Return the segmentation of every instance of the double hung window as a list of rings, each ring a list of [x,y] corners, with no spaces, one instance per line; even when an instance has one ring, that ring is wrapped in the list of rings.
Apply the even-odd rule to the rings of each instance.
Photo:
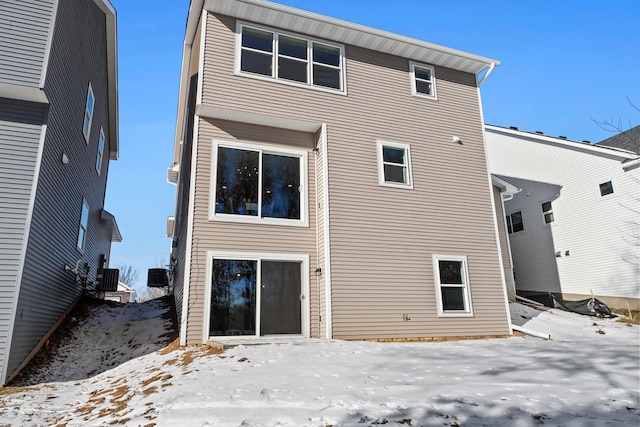
[[[459,256],[434,255],[433,258],[437,293],[438,309],[439,315],[472,315],[471,301],[468,277],[467,256]]]
[[[95,101],[93,92],[91,84],[89,83],[85,108],[83,124],[83,134],[86,142],[89,143],[90,132],[92,123],[94,109],[94,105]]]
[[[412,95],[435,99],[437,98],[436,91],[436,85],[434,67],[410,62],[410,71],[412,82]]]
[[[82,207],[77,239],[77,249],[82,252],[84,251],[86,242],[86,238],[88,227],[89,207],[85,199],[83,199]]]
[[[524,230],[522,215],[522,211],[518,211],[513,213],[506,216],[508,233],[510,234],[522,231]]]
[[[272,149],[255,145],[217,143],[214,178],[214,219],[273,222],[300,225],[306,224],[306,193],[305,195],[307,162],[306,152],[302,151]]]
[[[381,185],[404,188],[413,188],[411,169],[410,145],[382,141],[378,141],[379,184]]]
[[[96,163],[95,165],[97,173],[99,176],[101,173],[102,163],[104,152],[105,138],[104,133],[102,127],[100,131],[100,136],[98,145],[98,149],[96,159]]]
[[[544,221],[545,224],[550,224],[548,223],[554,222],[554,216],[551,201],[548,201],[541,204],[541,208],[543,213]]]
[[[332,90],[344,91],[343,48],[321,42],[286,34],[281,34],[273,31],[241,25],[239,27],[240,43],[239,72],[287,82]]]

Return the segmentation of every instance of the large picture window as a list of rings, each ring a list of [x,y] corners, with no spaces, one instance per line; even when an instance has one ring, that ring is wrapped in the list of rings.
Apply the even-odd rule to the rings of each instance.
[[[463,256],[434,255],[433,257],[438,304],[438,310],[440,315],[472,315],[470,292],[468,277],[467,258]]]
[[[239,25],[238,31],[239,37],[239,54],[238,69],[240,73],[273,79],[287,82],[332,90],[344,91],[344,56],[342,47],[287,34],[281,34],[277,32],[243,25]]]
[[[214,210],[214,218],[231,220],[252,221],[262,221],[279,223],[286,222],[300,224],[306,223],[306,182],[307,166],[306,151],[274,150],[258,146],[240,144],[229,145],[220,143],[215,145],[216,154],[215,161]]]

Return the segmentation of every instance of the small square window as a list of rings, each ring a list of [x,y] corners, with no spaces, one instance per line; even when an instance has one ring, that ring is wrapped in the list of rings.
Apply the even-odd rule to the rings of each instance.
[[[434,69],[432,66],[417,64],[410,61],[410,71],[412,82],[412,95],[436,99],[436,86]]]
[[[95,102],[94,95],[92,89],[91,83],[89,83],[87,95],[84,115],[83,126],[83,134],[86,142],[89,143],[90,134]]]
[[[604,196],[609,195],[614,193],[614,189],[613,186],[612,181],[608,181],[599,185],[600,192],[601,196]]]
[[[434,265],[438,307],[439,315],[460,315],[467,316],[472,315],[470,292],[468,277],[468,269],[466,256],[433,255],[433,259]]]
[[[551,201],[547,201],[547,202],[542,203],[541,208],[543,213],[544,219],[545,224],[550,224],[548,223],[554,222],[554,215],[553,213]]]
[[[508,233],[510,234],[522,231],[524,230],[522,215],[523,212],[519,211],[514,213],[507,215],[506,219],[507,221],[507,225]]]
[[[411,164],[410,155],[410,146],[406,144],[392,143],[390,142],[378,141],[379,175],[379,184],[382,185],[406,188],[412,188]]]

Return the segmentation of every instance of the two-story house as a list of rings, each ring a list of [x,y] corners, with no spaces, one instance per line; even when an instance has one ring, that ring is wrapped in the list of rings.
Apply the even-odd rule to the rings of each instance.
[[[116,12],[108,0],[3,0],[0,4],[0,384],[6,384],[42,345],[81,295],[84,285],[95,281],[99,268],[107,266],[112,241],[121,239],[114,217],[103,208],[110,160],[118,158],[118,114],[116,46]]]
[[[502,225],[501,198],[518,190],[501,179],[493,186],[486,162],[479,85],[499,61],[263,0],[191,0],[186,29],[173,163],[168,170],[168,180],[177,184],[175,216],[169,219],[168,233],[172,238],[172,285],[176,301],[182,345],[241,337],[290,336],[348,339],[415,339],[445,336],[500,336],[510,334],[504,269],[508,269],[498,231]]]
[[[633,130],[597,144],[546,135],[541,132],[528,132],[517,129],[486,125],[486,136],[491,172],[519,187],[521,191],[505,203],[516,288],[520,295],[549,299],[549,293],[571,300],[587,299],[593,295],[613,308],[627,309],[627,305],[636,310],[640,309],[640,219],[640,158],[638,154],[625,149],[606,146],[608,141],[613,145],[618,141],[631,147],[638,142]]]

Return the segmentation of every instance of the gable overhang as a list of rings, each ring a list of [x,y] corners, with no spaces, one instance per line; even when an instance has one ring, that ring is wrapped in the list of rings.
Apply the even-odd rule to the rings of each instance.
[[[112,232],[111,237],[111,242],[122,242],[123,239],[116,221],[115,216],[102,208],[100,217],[102,221],[104,221],[108,223],[110,227]]]
[[[513,196],[521,191],[521,188],[520,188],[497,176],[491,173],[492,184],[500,190],[500,193],[504,201],[510,200]]]
[[[117,160],[119,156],[119,129],[118,86],[118,68],[117,45],[117,14],[115,9],[108,0],[93,0],[96,5],[102,10],[105,15],[106,24],[107,62],[108,94],[108,108],[109,150],[109,155],[111,160]]]
[[[626,150],[571,140],[563,138],[547,136],[548,135],[491,125],[485,125],[485,131],[496,134],[500,134],[539,143],[588,153],[620,161],[621,163],[631,161],[638,158],[637,154]]]
[[[191,0],[186,26],[176,128],[174,143],[174,163],[179,163],[179,143],[182,138],[188,79],[187,72],[192,54],[191,50],[203,10],[209,12],[282,29],[348,45],[360,47],[406,58],[411,60],[449,68],[460,71],[474,74],[481,84],[501,61],[385,31],[264,0]]]

